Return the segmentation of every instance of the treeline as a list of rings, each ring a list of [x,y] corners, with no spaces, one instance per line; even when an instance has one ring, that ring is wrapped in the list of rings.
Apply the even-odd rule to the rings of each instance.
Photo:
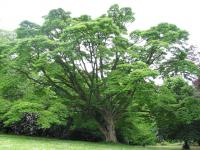
[[[185,146],[189,142],[200,142],[200,83],[198,79],[200,72],[198,62],[192,61],[194,50],[187,42],[188,38],[188,32],[179,28],[175,25],[167,23],[162,23],[147,30],[142,31],[138,30],[128,33],[126,26],[135,21],[134,14],[131,9],[127,7],[121,8],[117,5],[112,5],[107,13],[93,20],[89,15],[83,15],[76,18],[71,17],[70,12],[66,12],[62,8],[51,10],[48,15],[44,17],[44,22],[41,26],[29,21],[23,21],[13,34],[16,38],[8,38],[6,34],[1,34],[0,43],[0,128],[2,132],[30,135],[45,136],[71,139],[97,141],[118,142],[141,145],[152,144],[166,140],[176,140],[185,141]],[[160,80],[159,84],[155,83]]]

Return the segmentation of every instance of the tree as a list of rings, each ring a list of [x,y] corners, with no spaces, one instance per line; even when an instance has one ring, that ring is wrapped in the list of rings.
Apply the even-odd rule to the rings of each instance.
[[[194,140],[192,141],[197,141],[199,136],[199,132],[198,123],[200,118],[199,113],[200,107],[199,109],[200,103],[199,98],[196,98],[194,92],[194,88],[181,78],[179,77],[175,77],[177,78],[170,78],[166,80],[163,86],[162,86],[158,95],[158,100],[155,105],[152,109],[152,113],[154,114],[157,125],[158,126],[159,134],[163,136],[164,139],[181,140],[185,141],[183,148],[189,147],[188,142]]]
[[[40,30],[40,26],[36,24],[26,20],[20,23],[20,27],[16,30],[17,36],[17,38],[23,38],[34,37],[34,36],[39,34]]]
[[[35,82],[42,85],[48,86],[60,96],[71,100],[71,107],[87,113],[90,116],[97,122],[100,130],[105,137],[106,141],[117,142],[115,128],[117,120],[122,117],[129,105],[133,100],[133,96],[138,85],[145,84],[145,79],[148,77],[153,77],[157,74],[141,62],[132,62],[125,56],[128,54],[126,50],[128,45],[129,45],[127,40],[121,36],[122,32],[119,28],[125,27],[125,24],[133,20],[131,9],[122,8],[118,13],[118,6],[116,5],[110,8],[116,8],[111,11],[115,11],[116,15],[112,16],[115,20],[119,17],[121,22],[116,23],[108,16],[101,17],[94,20],[89,19],[87,20],[69,18],[68,13],[63,12],[61,9],[51,11],[47,17],[46,15],[44,26],[40,27],[45,31],[49,30],[43,34],[19,40],[13,52],[18,56],[13,60],[14,64],[13,67],[19,72],[25,75],[30,79]],[[53,26],[48,22],[52,22],[56,21],[58,26]]]
[[[0,90],[3,98],[2,103],[10,111],[6,112],[3,108],[2,114],[4,123],[8,125],[15,123],[27,122],[26,115],[33,118],[33,125],[38,125],[41,127],[48,128],[52,125],[60,123],[60,120],[67,119],[68,110],[73,113],[85,115],[91,119],[104,136],[105,140],[109,142],[117,142],[116,129],[123,130],[120,126],[123,120],[130,120],[130,124],[134,120],[130,114],[135,113],[144,113],[143,115],[150,120],[152,120],[148,122],[152,127],[155,120],[162,134],[165,135],[165,131],[173,131],[169,127],[169,119],[173,117],[177,119],[175,123],[180,124],[181,109],[185,108],[189,109],[191,105],[187,104],[186,98],[192,98],[195,105],[197,99],[193,97],[192,88],[183,82],[178,80],[172,81],[170,79],[161,87],[155,85],[153,79],[159,74],[164,79],[173,76],[181,75],[187,77],[194,74],[198,75],[199,71],[195,64],[187,59],[188,51],[187,43],[188,33],[172,24],[163,23],[144,31],[134,31],[128,37],[126,25],[134,21],[134,14],[129,7],[121,8],[117,5],[112,5],[106,14],[94,19],[87,15],[83,15],[76,18],[70,17],[70,12],[66,12],[61,8],[52,10],[45,16],[43,25],[38,25],[29,21],[22,22],[16,32],[18,37],[15,41],[0,45],[1,63],[10,69],[5,69],[8,73],[5,77],[14,77],[16,73],[19,78],[9,84],[5,83]],[[36,89],[38,88],[51,91],[41,94],[45,97],[40,98],[40,94],[31,92],[31,89]],[[50,99],[55,99],[55,108],[51,109],[52,102],[42,103],[47,101],[49,92],[54,94]],[[123,135],[135,139],[139,139],[143,137],[151,136],[152,132],[147,135],[140,133],[144,135],[138,137]],[[66,113],[66,115],[58,115],[59,107],[64,108],[65,105],[66,111],[62,110],[61,114]],[[27,96],[23,89],[30,89]],[[14,102],[6,103],[5,99],[10,101],[14,100]],[[188,109],[188,117],[192,114]],[[143,124],[139,122],[140,126],[146,128]],[[22,78],[26,78],[22,85]],[[162,111],[165,116],[159,115]],[[52,118],[46,119],[51,116]]]

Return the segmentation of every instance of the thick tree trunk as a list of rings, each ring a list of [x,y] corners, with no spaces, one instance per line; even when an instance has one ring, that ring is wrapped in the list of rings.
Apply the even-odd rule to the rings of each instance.
[[[104,123],[100,124],[100,129],[103,134],[105,138],[105,141],[108,142],[117,143],[117,139],[116,135],[115,126],[114,119],[111,113],[107,112],[103,115],[104,121]]]
[[[107,122],[105,133],[104,134],[106,142],[110,142],[117,143],[117,141],[115,129],[114,123],[111,121],[108,123]]]

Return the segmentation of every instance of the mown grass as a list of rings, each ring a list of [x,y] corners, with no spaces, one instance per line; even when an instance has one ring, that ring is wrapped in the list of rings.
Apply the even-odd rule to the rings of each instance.
[[[147,147],[143,147],[131,146],[120,144],[114,144],[96,143],[88,142],[76,141],[62,140],[43,138],[34,137],[22,136],[10,135],[0,134],[0,150],[179,150],[182,148],[179,146],[173,146],[155,147],[151,146]]]

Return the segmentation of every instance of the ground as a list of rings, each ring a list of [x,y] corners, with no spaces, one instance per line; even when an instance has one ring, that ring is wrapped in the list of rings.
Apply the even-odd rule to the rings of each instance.
[[[160,146],[155,147],[149,146],[151,147],[144,147],[146,148],[140,147],[130,146],[119,144],[110,144],[98,143],[84,142],[76,141],[62,140],[52,139],[42,138],[32,137],[20,136],[10,135],[0,134],[0,150],[180,150],[182,146],[172,146],[158,147]],[[194,148],[194,150],[199,150],[196,148]]]

